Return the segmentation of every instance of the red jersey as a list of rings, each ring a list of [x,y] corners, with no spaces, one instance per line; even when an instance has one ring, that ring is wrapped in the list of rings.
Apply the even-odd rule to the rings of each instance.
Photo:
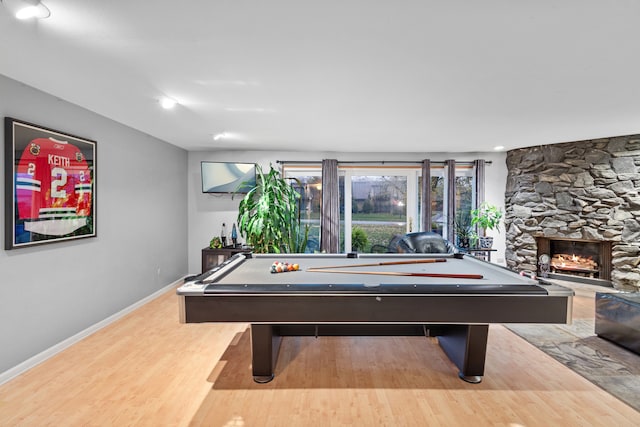
[[[25,230],[47,235],[66,235],[85,225],[87,217],[91,214],[91,202],[92,182],[89,168],[82,152],[75,146],[65,141],[59,141],[52,138],[36,138],[23,151],[18,163],[16,181],[16,197],[18,205],[18,214],[20,219],[34,221],[25,221]]]

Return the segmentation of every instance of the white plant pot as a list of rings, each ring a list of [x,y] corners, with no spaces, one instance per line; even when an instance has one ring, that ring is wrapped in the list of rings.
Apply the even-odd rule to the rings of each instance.
[[[480,237],[479,238],[479,245],[481,249],[491,249],[491,248],[493,244],[493,237],[486,236],[482,236]]]

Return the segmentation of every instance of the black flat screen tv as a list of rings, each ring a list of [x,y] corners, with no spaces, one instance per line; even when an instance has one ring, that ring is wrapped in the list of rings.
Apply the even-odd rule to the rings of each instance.
[[[256,168],[254,163],[220,162],[201,161],[202,193],[246,193],[256,186]]]

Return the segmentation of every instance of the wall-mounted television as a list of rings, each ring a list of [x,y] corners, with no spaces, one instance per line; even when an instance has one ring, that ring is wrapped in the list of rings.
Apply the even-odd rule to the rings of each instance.
[[[222,162],[216,162],[201,161],[202,193],[246,193],[256,186],[256,165],[252,163]]]

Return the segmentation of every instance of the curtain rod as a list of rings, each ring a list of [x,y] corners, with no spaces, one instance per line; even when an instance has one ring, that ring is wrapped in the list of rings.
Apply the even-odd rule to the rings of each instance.
[[[379,164],[383,165],[388,164],[408,164],[421,165],[423,161],[338,161],[338,164]],[[276,160],[276,163],[283,164],[291,163],[294,164],[321,164],[323,161],[303,161],[281,160]],[[465,165],[465,164],[469,165],[474,163],[474,161],[456,161],[456,164]],[[431,161],[431,164],[439,164],[443,165],[446,164],[446,161]],[[492,161],[488,160],[490,161],[485,161],[485,164],[492,164]]]

